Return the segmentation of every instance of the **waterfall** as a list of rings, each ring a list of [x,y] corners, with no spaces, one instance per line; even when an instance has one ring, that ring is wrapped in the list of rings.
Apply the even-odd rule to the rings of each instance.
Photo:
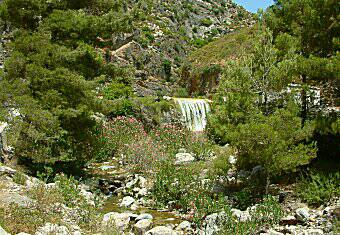
[[[196,132],[203,131],[204,131],[205,128],[207,123],[207,115],[210,111],[210,109],[209,100],[203,99],[178,98],[173,98],[174,100],[180,107],[184,122],[188,128],[189,129]]]

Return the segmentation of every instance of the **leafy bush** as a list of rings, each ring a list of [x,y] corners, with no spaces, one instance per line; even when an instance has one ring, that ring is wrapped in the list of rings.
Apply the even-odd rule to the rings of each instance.
[[[186,88],[178,88],[174,91],[174,95],[172,96],[180,98],[185,98],[189,97],[189,96],[188,92]]]
[[[214,154],[217,156],[213,159],[212,164],[212,166],[210,168],[210,172],[213,176],[213,178],[221,178],[221,177],[225,179],[227,177],[228,173],[228,172],[231,168],[231,165],[229,161],[230,156],[234,155],[235,154],[235,150],[229,147],[222,147],[218,148],[215,148],[214,150]]]
[[[340,173],[338,172],[336,173],[325,174],[317,173],[311,173],[308,177],[303,177],[298,183],[296,188],[296,192],[298,196],[311,205],[319,205],[327,203],[332,197],[336,197],[340,196],[340,187],[339,189]]]
[[[175,209],[179,209],[192,215],[190,219],[199,224],[204,217],[215,212],[218,212],[228,207],[226,200],[222,197],[217,197],[211,194],[211,185],[209,180],[202,181],[199,176],[199,169],[187,167],[176,168],[173,164],[165,163],[157,173],[153,189],[153,196],[157,203],[165,206],[170,204]]]
[[[223,230],[219,233],[222,234],[249,235],[255,234],[261,229],[271,227],[278,224],[283,215],[283,213],[280,205],[274,197],[268,196],[263,200],[263,202],[251,208],[249,212],[251,217],[251,220],[245,222],[241,222],[235,221],[235,218],[227,220]],[[231,212],[227,211],[229,218],[233,217]]]
[[[207,18],[203,18],[200,23],[201,23],[201,25],[208,27],[212,25],[213,23],[213,21],[211,19]]]
[[[208,44],[208,41],[204,39],[200,38],[196,38],[192,40],[191,44],[198,48],[200,48]]]
[[[131,86],[123,83],[116,82],[112,82],[104,91],[104,97],[109,100],[114,100],[120,98],[128,98],[133,94],[133,90]]]
[[[107,108],[108,106],[108,112],[110,117],[129,116],[133,116],[135,113],[135,109],[136,109],[135,105],[131,99],[128,99],[125,98],[121,99],[117,99],[111,102],[108,102]]]
[[[14,182],[21,185],[26,185],[26,180],[27,180],[26,176],[22,173],[18,171],[14,174],[13,178],[13,182]]]

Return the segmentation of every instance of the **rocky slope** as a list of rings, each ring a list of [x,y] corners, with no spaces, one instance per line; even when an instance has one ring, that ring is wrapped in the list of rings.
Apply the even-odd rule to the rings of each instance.
[[[113,46],[114,50],[111,53],[111,61],[116,62],[122,65],[132,65],[136,70],[135,75],[136,79],[135,88],[139,96],[167,94],[171,94],[171,89],[177,86],[179,71],[183,61],[190,51],[202,46],[214,39],[230,33],[236,29],[249,26],[254,23],[252,15],[241,7],[228,0],[211,1],[205,0],[186,0],[174,1],[168,0],[164,1],[156,0],[151,4],[145,6],[145,20],[140,22],[136,22],[133,33],[113,35]]]

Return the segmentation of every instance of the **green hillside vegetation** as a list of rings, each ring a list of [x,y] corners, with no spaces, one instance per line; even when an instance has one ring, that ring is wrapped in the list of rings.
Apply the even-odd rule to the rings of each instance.
[[[194,51],[189,55],[187,59],[193,68],[199,70],[203,68],[214,64],[218,64],[223,66],[227,61],[231,59],[235,59],[247,50],[252,47],[254,42],[254,38],[255,30],[248,28],[244,28],[215,40],[200,48]]]

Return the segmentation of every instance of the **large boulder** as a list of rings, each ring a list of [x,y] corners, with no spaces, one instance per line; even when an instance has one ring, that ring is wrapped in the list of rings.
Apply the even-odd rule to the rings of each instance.
[[[129,196],[126,196],[126,198],[125,196],[120,204],[121,207],[127,207],[127,208],[132,206],[132,205],[135,201],[135,199]]]
[[[42,227],[38,228],[36,233],[34,234],[37,235],[50,235],[54,234],[61,235],[69,235],[70,233],[67,227],[63,226],[56,225],[56,224],[47,223]]]
[[[305,231],[303,235],[322,235],[325,233],[320,229],[309,229]]]
[[[245,222],[251,220],[251,217],[249,211],[243,211],[236,209],[231,209],[232,215],[236,217],[240,222]]]
[[[295,214],[296,214],[296,218],[301,221],[308,221],[310,216],[309,213],[309,208],[305,207],[301,208],[296,209]]]
[[[17,171],[9,167],[4,166],[0,166],[0,176],[5,175],[10,176],[12,177],[16,172]]]
[[[177,155],[176,153],[175,159],[176,157],[175,164],[178,165],[185,164],[195,161],[195,158],[189,153],[178,153]]]
[[[153,219],[153,216],[151,214],[143,213],[145,214],[140,214],[136,219],[136,221],[142,220],[146,219],[151,220]]]
[[[212,235],[217,233],[222,229],[225,224],[229,219],[228,215],[224,212],[219,212],[221,213],[215,213],[208,216],[206,218],[204,222],[204,229],[203,234],[208,235]]]
[[[163,226],[158,226],[146,232],[146,235],[176,235],[177,233],[170,228]]]
[[[180,223],[176,228],[176,230],[187,232],[190,232],[192,230],[191,223],[188,221],[184,221]]]
[[[0,235],[9,235],[11,234],[7,233],[0,225]]]
[[[143,219],[141,220],[140,220],[134,225],[135,231],[137,234],[142,235],[140,234],[145,234],[146,232],[150,227],[152,223],[152,220],[148,219]]]
[[[103,218],[103,227],[107,228],[112,226],[113,227],[118,230],[122,232],[126,230],[129,226],[129,225],[131,218],[135,217],[135,215],[131,213],[123,213],[111,212],[106,214],[105,214]]]

